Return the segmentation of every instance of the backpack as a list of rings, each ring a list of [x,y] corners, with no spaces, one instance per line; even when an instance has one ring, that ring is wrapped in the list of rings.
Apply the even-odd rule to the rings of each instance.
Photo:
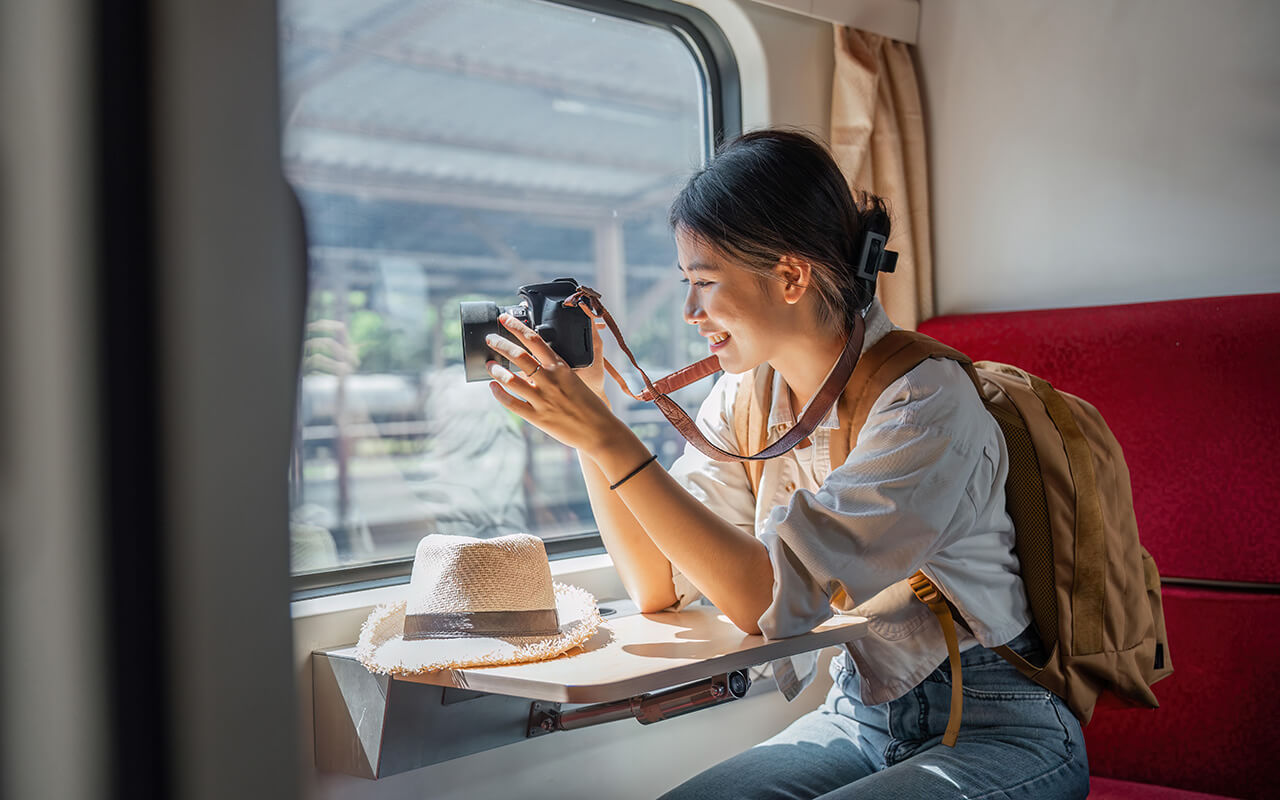
[[[844,464],[875,401],[888,386],[928,358],[949,358],[962,365],[1005,436],[1009,457],[1006,506],[1015,527],[1015,546],[1034,624],[1048,653],[1044,664],[1033,664],[1003,645],[994,649],[1028,678],[1062,698],[1083,724],[1088,722],[1102,692],[1110,692],[1127,705],[1158,707],[1151,685],[1172,672],[1161,602],[1160,578],[1154,561],[1139,540],[1128,471],[1119,445],[1095,407],[1014,366],[990,362],[974,363],[963,354],[921,333],[894,329],[864,353],[837,404],[840,432],[833,434],[830,450],[832,470]],[[758,452],[765,436],[774,371],[765,364],[744,379],[735,398],[734,426],[739,452]],[[954,745],[960,724],[961,685],[955,621],[969,629],[953,606],[921,571],[908,579],[916,594],[937,616],[947,642],[952,670],[951,712],[943,744]],[[753,493],[758,491],[763,463],[743,461]],[[832,604],[844,601],[838,591]]]

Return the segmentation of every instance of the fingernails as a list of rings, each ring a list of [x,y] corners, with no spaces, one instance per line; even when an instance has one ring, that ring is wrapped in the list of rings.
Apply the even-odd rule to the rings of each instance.
[[[495,334],[490,334],[486,336],[485,342],[489,345],[493,345],[500,341],[500,337]]]

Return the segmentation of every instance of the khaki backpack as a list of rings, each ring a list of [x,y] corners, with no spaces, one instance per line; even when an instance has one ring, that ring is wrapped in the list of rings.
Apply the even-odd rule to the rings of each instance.
[[[1172,672],[1162,609],[1159,574],[1152,558],[1139,541],[1128,471],[1119,445],[1094,406],[1016,367],[990,362],[973,363],[965,355],[918,332],[893,330],[863,354],[837,404],[840,429],[830,440],[832,470],[844,464],[876,399],[888,386],[928,358],[950,358],[963,366],[1005,436],[1010,462],[1006,484],[1007,508],[1015,527],[1017,553],[1034,623],[1048,654],[1044,664],[1032,664],[1005,646],[994,649],[1029,678],[1063,699],[1083,724],[1089,721],[1100,695],[1106,690],[1128,705],[1158,707],[1150,685]],[[765,364],[744,380],[735,399],[734,424],[739,452],[758,452],[764,443],[774,371]],[[961,681],[954,619],[969,627],[922,571],[908,578],[915,593],[937,614],[946,639],[952,668],[952,701],[944,744],[955,745],[961,714]],[[753,492],[758,491],[763,463],[743,462]],[[847,602],[841,590],[832,600],[836,606]]]

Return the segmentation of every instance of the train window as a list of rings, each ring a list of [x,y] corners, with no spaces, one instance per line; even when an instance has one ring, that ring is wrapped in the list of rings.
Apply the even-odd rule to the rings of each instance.
[[[291,476],[291,550],[294,576],[358,575],[360,567],[405,565],[421,536],[436,532],[486,537],[527,530],[552,543],[591,541],[595,528],[575,454],[499,407],[484,384],[463,381],[458,302],[478,299],[513,304],[518,286],[569,275],[602,291],[640,360],[655,377],[706,353],[680,315],[682,293],[665,211],[682,181],[704,161],[717,134],[716,82],[708,78],[709,57],[675,27],[655,18],[653,6],[498,0],[286,0],[281,5],[282,144],[287,178],[301,201],[308,235],[309,275],[306,340]],[[614,406],[669,466],[683,443],[653,407],[614,397]],[[678,398],[694,409],[711,384],[705,381]]]

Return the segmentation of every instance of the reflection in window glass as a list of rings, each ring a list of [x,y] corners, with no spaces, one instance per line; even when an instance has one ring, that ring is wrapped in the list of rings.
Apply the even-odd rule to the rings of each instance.
[[[707,148],[706,91],[701,71],[685,45],[667,29],[533,0],[284,0],[281,20],[285,166],[302,203],[309,237],[307,336],[292,472],[291,540],[295,573],[411,556],[418,539],[434,531],[486,537],[525,530],[552,539],[596,530],[574,453],[500,408],[484,384],[463,382],[458,302],[478,298],[511,305],[518,286],[568,275],[600,290],[645,369],[655,378],[706,354],[704,345],[681,319],[682,291],[666,216],[669,201]],[[635,403],[619,393],[612,404],[669,467],[684,443],[652,405]],[[707,379],[676,397],[692,412],[711,385]]]

